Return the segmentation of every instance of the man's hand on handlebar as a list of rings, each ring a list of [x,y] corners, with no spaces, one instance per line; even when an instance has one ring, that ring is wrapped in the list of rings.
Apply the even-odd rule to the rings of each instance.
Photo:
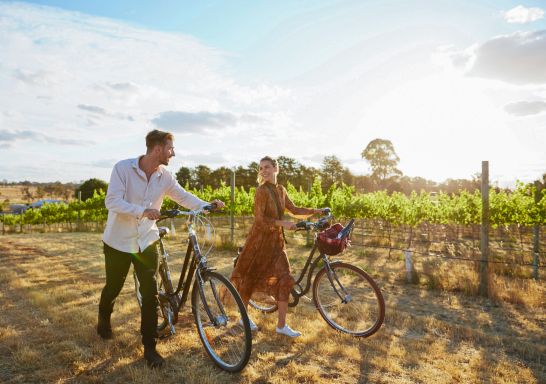
[[[215,199],[209,204],[213,205],[214,209],[215,210],[219,210],[224,208],[225,207],[225,203],[222,201],[218,199]]]
[[[142,215],[142,217],[145,217],[151,220],[158,220],[161,216],[161,214],[159,210],[155,209],[145,209]]]

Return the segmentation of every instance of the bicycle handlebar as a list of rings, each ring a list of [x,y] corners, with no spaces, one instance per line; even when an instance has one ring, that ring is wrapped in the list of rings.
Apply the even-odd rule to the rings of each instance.
[[[324,217],[320,218],[317,222],[307,221],[301,221],[295,224],[297,228],[296,231],[301,230],[307,230],[311,229],[318,230],[328,227],[328,222],[334,217],[331,213],[331,209],[329,208],[324,208],[323,211],[325,215]]]
[[[155,222],[158,222],[170,218],[174,218],[180,216],[196,216],[204,212],[211,212],[215,211],[218,207],[217,203],[210,203],[196,210],[184,211],[180,210],[176,208],[171,210],[161,211],[161,217]]]

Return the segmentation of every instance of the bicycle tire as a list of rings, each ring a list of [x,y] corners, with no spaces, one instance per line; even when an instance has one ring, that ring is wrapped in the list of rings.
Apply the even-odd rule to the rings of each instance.
[[[259,311],[263,313],[272,313],[278,310],[277,304],[274,298],[266,294],[262,293],[255,293],[249,301],[249,305],[254,309]]]
[[[313,283],[313,300],[317,309],[325,321],[336,330],[357,337],[369,337],[378,331],[384,322],[385,312],[385,302],[380,289],[374,280],[363,270],[351,264],[340,262],[334,262],[329,264],[333,272],[332,279],[335,285],[332,285],[325,265],[317,274]],[[345,292],[340,287],[341,282]]]
[[[159,305],[157,310],[158,316],[158,321],[157,330],[160,335],[163,335],[163,333],[169,324],[168,317],[168,311],[170,311],[173,318],[177,318],[177,313],[167,298],[165,292],[161,291],[162,284],[160,281],[158,284],[158,289]],[[138,304],[140,309],[142,309],[142,296],[139,289],[140,285],[137,276],[135,272],[133,272],[133,276],[135,285],[135,292]]]
[[[244,305],[237,291],[228,279],[221,274],[211,271],[207,271],[202,274],[203,283],[202,287],[196,277],[192,290],[192,309],[199,337],[207,353],[217,366],[229,372],[237,372],[242,370],[248,362],[251,354],[252,338],[248,316]]]

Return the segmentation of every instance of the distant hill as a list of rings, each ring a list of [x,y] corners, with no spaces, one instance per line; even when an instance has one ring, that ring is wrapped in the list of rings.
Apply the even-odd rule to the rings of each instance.
[[[77,185],[73,183],[63,184],[59,182],[49,183],[37,183],[23,182],[25,183],[13,184],[0,184],[0,204],[4,206],[11,204],[29,204],[38,200],[43,199],[70,200],[74,198]]]

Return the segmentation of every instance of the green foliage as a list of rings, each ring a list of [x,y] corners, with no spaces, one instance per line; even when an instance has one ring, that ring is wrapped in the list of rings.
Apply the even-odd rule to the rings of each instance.
[[[81,201],[85,201],[90,198],[92,198],[95,192],[101,191],[106,192],[109,184],[99,179],[93,178],[87,180],[78,187],[75,192],[75,197],[78,198],[78,195],[81,191]]]
[[[458,224],[462,225],[477,224],[481,223],[481,195],[478,190],[472,193],[464,191],[457,195],[449,195],[445,193],[434,195],[423,192],[419,193],[413,192],[409,196],[396,192],[389,195],[385,190],[366,194],[357,194],[353,186],[332,184],[325,195],[322,191],[320,178],[316,177],[309,192],[304,192],[302,188],[297,189],[288,181],[286,188],[291,199],[296,206],[309,207],[331,207],[336,216],[366,219],[378,219],[395,224],[402,224],[410,226],[416,226],[424,222],[444,224]],[[536,224],[546,225],[546,189],[538,193],[539,201],[535,203],[536,190],[534,185],[520,183],[514,192],[498,191],[490,190],[490,222],[492,226],[515,224],[528,226]],[[107,220],[107,211],[104,205],[105,192],[101,190],[85,201],[73,201],[68,204],[46,204],[40,209],[30,209],[21,215],[8,214],[0,216],[0,220],[6,225],[18,225],[22,222],[26,224],[48,224],[64,222],[88,221],[93,222]],[[234,196],[234,204],[231,204],[231,188],[223,183],[217,188],[207,186],[201,189],[189,189],[191,193],[206,201],[219,199],[225,202],[227,213],[232,209],[235,216],[253,215],[255,188],[246,189],[242,187],[236,188]],[[177,203],[166,197],[162,209],[169,209],[175,207]]]

